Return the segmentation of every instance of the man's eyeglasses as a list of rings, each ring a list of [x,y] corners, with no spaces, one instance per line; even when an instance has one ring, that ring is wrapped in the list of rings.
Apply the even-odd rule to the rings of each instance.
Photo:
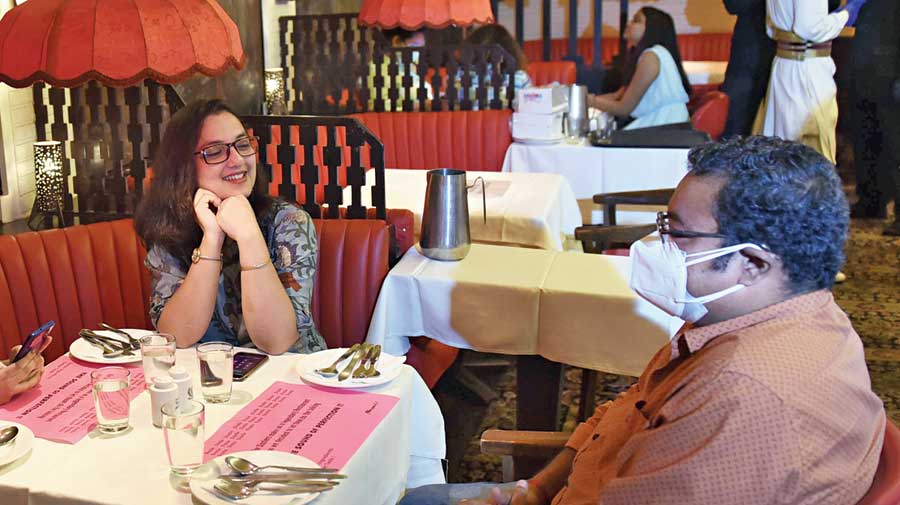
[[[233,147],[237,154],[246,157],[256,154],[258,150],[258,137],[254,136],[242,137],[231,143],[222,143],[209,145],[194,154],[202,156],[206,164],[211,165],[219,164],[227,161],[230,155],[230,148]]]
[[[670,214],[665,211],[660,211],[657,214],[656,226],[661,240],[665,242],[667,236],[675,238],[726,238],[726,236],[720,233],[700,232],[677,229],[672,229],[670,223]]]

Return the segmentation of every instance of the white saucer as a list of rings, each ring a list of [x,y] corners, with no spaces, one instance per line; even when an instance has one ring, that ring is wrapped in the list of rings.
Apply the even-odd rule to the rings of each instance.
[[[70,355],[80,360],[93,363],[104,364],[123,364],[140,362],[142,358],[140,350],[131,350],[134,354],[131,356],[120,355],[112,358],[104,358],[101,349],[92,345],[80,337],[70,345],[69,351]],[[125,329],[132,337],[139,339],[147,335],[155,333],[154,331],[141,329]],[[92,330],[99,335],[124,342],[124,337],[113,332],[105,330]]]
[[[376,363],[376,369],[380,372],[379,376],[362,379],[349,378],[339,382],[337,376],[325,377],[315,372],[316,369],[328,367],[348,349],[346,347],[321,351],[300,357],[295,366],[295,370],[305,382],[328,387],[350,389],[371,387],[387,383],[399,376],[402,370],[402,365],[405,361],[406,356],[395,356],[383,352]],[[340,371],[349,364],[350,357],[340,363],[337,368]]]
[[[518,138],[513,137],[514,142],[529,145],[550,145],[557,144],[563,141],[565,137],[552,138],[546,139]]]
[[[193,496],[207,505],[233,505],[237,503],[255,505],[303,505],[315,499],[320,493],[303,493],[292,495],[267,493],[261,490],[247,498],[236,501],[229,500],[212,491],[213,487],[219,476],[233,473],[232,469],[225,463],[226,454],[208,462],[195,470],[189,484]],[[259,451],[245,451],[228,454],[243,457],[260,466],[269,465],[282,465],[316,468],[320,466],[305,457],[285,452],[257,450]]]
[[[23,425],[18,423],[7,421],[0,421],[0,429],[10,426],[16,426],[19,430],[18,434],[14,440],[6,445],[0,446],[0,466],[9,464],[28,454],[33,447],[35,438],[33,433],[30,429]]]

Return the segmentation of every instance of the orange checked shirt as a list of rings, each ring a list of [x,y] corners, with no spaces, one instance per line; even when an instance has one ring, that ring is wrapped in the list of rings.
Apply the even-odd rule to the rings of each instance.
[[[552,501],[554,505],[594,504],[611,505],[768,504],[853,505],[868,491],[878,463],[886,421],[881,400],[872,392],[861,341],[828,290],[805,294],[744,316],[683,332],[655,355],[636,384],[614,401],[598,407],[593,417],[576,429],[566,445],[577,451],[567,483]]]

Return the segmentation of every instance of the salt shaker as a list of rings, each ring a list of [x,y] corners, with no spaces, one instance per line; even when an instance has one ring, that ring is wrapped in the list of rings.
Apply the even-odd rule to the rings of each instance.
[[[155,427],[162,427],[162,416],[161,407],[167,403],[178,400],[179,391],[178,387],[171,377],[164,375],[154,377],[151,385],[147,388],[150,394],[152,422]]]
[[[178,388],[178,400],[182,402],[188,399],[193,399],[192,390],[192,382],[190,374],[181,366],[174,366],[170,368],[168,373]]]

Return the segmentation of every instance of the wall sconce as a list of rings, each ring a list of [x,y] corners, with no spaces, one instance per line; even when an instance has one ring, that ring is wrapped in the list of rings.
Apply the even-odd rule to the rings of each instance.
[[[33,142],[36,191],[34,204],[28,222],[29,227],[34,230],[42,229],[51,226],[54,218],[59,217],[59,226],[65,225],[62,211],[63,203],[63,167],[62,144],[58,141]]]
[[[286,110],[284,73],[283,68],[276,67],[266,68],[264,73],[265,91],[265,101],[267,113],[273,115],[283,115]]]

